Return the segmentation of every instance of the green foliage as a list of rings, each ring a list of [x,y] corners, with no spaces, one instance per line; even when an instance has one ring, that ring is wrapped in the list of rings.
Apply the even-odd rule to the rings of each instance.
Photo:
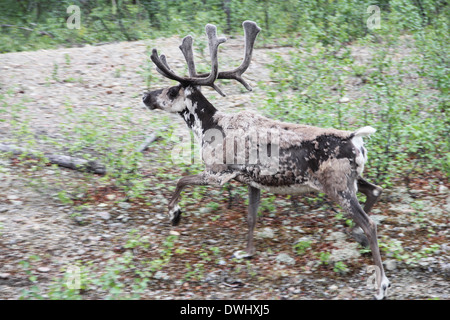
[[[432,255],[440,249],[440,244],[432,244],[429,246],[422,246],[421,250],[412,251],[407,249],[403,247],[403,241],[396,239],[389,239],[386,237],[384,237],[383,241],[380,242],[380,250],[384,252],[388,253],[393,256],[397,260],[403,262],[408,265],[412,265],[413,266],[419,264],[421,260],[428,257]]]
[[[344,263],[342,261],[339,261],[335,262],[333,267],[333,271],[337,273],[345,273],[349,271],[348,266]]]
[[[269,97],[263,107],[266,114],[279,120],[325,127],[352,130],[369,124],[378,130],[366,143],[369,151],[369,160],[366,171],[368,176],[386,185],[390,185],[393,179],[404,178],[414,172],[443,171],[449,176],[450,170],[448,156],[450,149],[449,143],[448,92],[449,63],[447,55],[449,39],[448,32],[448,25],[441,20],[435,20],[435,25],[429,25],[413,34],[415,41],[411,37],[399,38],[390,36],[383,27],[376,39],[370,34],[351,45],[328,45],[318,41],[315,35],[304,37],[300,46],[291,50],[289,58],[275,55],[272,67],[272,78],[276,83],[264,86]],[[368,52],[367,61],[361,63],[355,51],[362,50]],[[386,22],[385,29],[397,27]],[[359,89],[355,93],[355,82]]]
[[[381,29],[369,30],[366,24],[368,18],[367,7],[374,2],[351,0],[289,1],[247,0],[175,0],[55,1],[27,0],[0,2],[0,53],[93,43],[142,39],[201,32],[207,22],[217,24],[220,33],[241,33],[241,22],[247,19],[255,20],[263,29],[257,44],[288,44],[293,48],[288,56],[274,56],[270,82],[260,84],[267,97],[261,109],[269,116],[284,121],[350,130],[369,124],[377,129],[376,134],[366,141],[369,157],[365,173],[377,183],[386,186],[415,174],[439,171],[450,174],[449,67],[449,6],[443,0],[382,0],[377,3],[381,10]],[[105,112],[98,112],[94,106],[80,112],[67,102],[59,132],[62,139],[39,137],[31,127],[23,101],[7,105],[3,91],[0,97],[0,122],[7,122],[11,132],[10,142],[33,148],[38,138],[67,154],[107,164],[108,174],[99,182],[117,186],[129,198],[142,197],[148,189],[172,189],[160,181],[174,180],[182,174],[194,174],[203,170],[201,163],[187,163],[170,169],[170,147],[177,142],[169,137],[157,143],[161,148],[150,160],[161,166],[150,173],[142,170],[145,159],[142,154],[135,151],[147,133],[138,131],[131,110],[110,108]],[[63,265],[60,278],[54,279],[50,286],[40,287],[37,266],[42,258],[33,255],[19,264],[29,283],[22,295],[22,299],[82,299],[86,289],[108,299],[136,299],[170,262],[174,254],[185,258],[191,250],[177,246],[178,236],[167,236],[156,249],[148,237],[133,229],[123,244],[124,252],[115,254],[102,264],[83,262],[80,288],[72,289],[67,286],[69,275]],[[380,249],[398,261],[414,265],[440,250],[439,244],[431,244],[412,251],[401,241],[385,237],[380,243]],[[202,281],[210,264],[220,264],[221,247],[204,247],[194,252],[197,259],[186,259],[183,280]],[[182,197],[181,206],[197,206],[201,198],[209,197],[210,219],[216,221],[221,218],[219,210],[227,200],[222,189],[214,198],[201,187],[190,190],[190,197]],[[98,180],[86,175],[87,185],[72,190],[63,182],[64,178],[55,168],[57,178],[55,195],[63,204],[81,207],[74,194],[87,194],[87,188],[97,186]],[[81,78],[64,77],[65,72],[72,64],[71,57],[66,53],[63,63],[54,63],[46,80],[48,85],[54,82],[83,82]],[[68,29],[66,8],[73,4],[81,7],[81,29]],[[151,71],[154,67],[149,60],[137,68],[147,88],[152,87],[156,81]],[[425,204],[414,200],[411,220],[424,229]],[[303,239],[292,246],[295,253],[301,256],[311,252],[313,241]],[[260,213],[267,211],[276,214],[275,195],[262,197]],[[246,187],[229,185],[229,204],[234,198],[247,199]],[[330,252],[315,252],[319,264],[331,269]],[[207,43],[200,38],[195,47],[202,56],[207,55]],[[333,272],[342,273],[349,269],[343,262],[332,263]],[[246,260],[247,273],[253,276],[257,275],[250,262]],[[115,70],[113,77],[120,78],[124,68]],[[125,133],[116,133],[118,126],[126,127]],[[339,213],[335,219],[346,219]],[[240,273],[240,261],[235,273]],[[143,258],[139,251],[147,252]],[[79,210],[72,215],[82,215]],[[148,45],[146,55],[151,51]]]
[[[299,255],[302,255],[311,247],[312,241],[307,240],[303,240],[298,242],[293,246],[295,252]]]
[[[340,0],[269,1],[265,0],[174,0],[168,1],[156,0],[75,1],[71,0],[55,1],[26,0],[0,2],[0,20],[2,24],[0,35],[0,52],[31,50],[54,47],[60,45],[76,45],[82,43],[96,43],[114,41],[127,41],[150,38],[166,35],[178,34],[182,28],[183,33],[199,33],[206,23],[214,23],[225,33],[241,32],[241,22],[248,19],[256,21],[264,30],[261,41],[268,38],[281,41],[280,36],[296,38],[298,34],[309,37],[326,45],[344,44],[372,33],[365,24],[371,13],[366,10],[374,2],[355,0],[346,1]],[[376,3],[380,9],[383,24],[390,23],[389,34],[398,30],[416,31],[444,22],[449,10],[445,1],[422,0],[418,1],[400,0],[383,0]],[[77,5],[80,9],[80,29],[69,29],[66,23],[70,15],[66,11],[70,5]]]
[[[78,267],[80,271],[79,277],[79,288],[72,288],[69,284],[71,275],[65,272],[61,278],[53,279],[49,287],[40,287],[36,270],[36,265],[42,259],[38,256],[31,256],[27,259],[20,262],[23,271],[26,275],[31,285],[23,290],[20,299],[34,299],[41,300],[45,299],[58,300],[81,300],[83,292],[95,288],[104,294],[103,298],[108,299],[139,299],[140,295],[147,287],[147,283],[151,277],[169,263],[177,237],[170,235],[163,242],[163,247],[159,257],[149,261],[143,261],[138,259],[129,251],[124,252],[123,254],[108,260],[105,266],[99,268],[94,262],[85,262],[80,267],[78,262],[69,266],[74,267]],[[149,245],[149,241],[147,237],[139,235],[138,231],[131,231],[124,247],[131,250],[136,249],[141,249],[146,250]],[[124,275],[134,278],[134,281],[131,285]]]
[[[107,174],[103,179],[111,181],[117,186],[126,192],[130,198],[140,197],[144,190],[147,181],[142,175],[140,170],[143,161],[143,157],[142,153],[135,151],[141,142],[135,137],[142,137],[143,133],[135,129],[128,130],[127,132],[114,137],[114,142],[111,141],[111,137],[117,125],[122,125],[131,128],[133,127],[134,120],[130,109],[122,109],[116,114],[111,108],[109,114],[116,121],[111,121],[111,118],[96,111],[95,108],[91,108],[84,112],[75,112],[72,107],[67,107],[66,121],[62,122],[60,126],[61,132],[64,137],[64,141],[49,139],[47,141],[59,148],[64,148],[69,155],[97,161],[104,164],[107,168]],[[59,197],[65,197],[62,193]]]
[[[324,265],[328,265],[330,261],[329,262],[331,254],[332,253],[326,252],[321,252],[317,255],[319,255],[320,264]]]

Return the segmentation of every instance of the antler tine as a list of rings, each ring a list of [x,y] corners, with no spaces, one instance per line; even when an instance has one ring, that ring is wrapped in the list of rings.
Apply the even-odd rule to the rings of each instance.
[[[207,75],[199,75],[199,78],[192,79],[192,84],[197,85],[211,86],[213,88],[220,94],[225,97],[225,95],[214,83],[219,73],[218,70],[218,46],[226,41],[225,37],[217,38],[217,31],[216,26],[211,24],[207,24],[205,28],[208,39],[210,52],[211,64],[211,72]]]
[[[218,73],[218,79],[234,79],[240,82],[247,90],[251,91],[252,89],[250,85],[241,77],[243,73],[247,70],[251,62],[252,54],[255,40],[257,36],[261,30],[254,21],[245,20],[243,23],[245,42],[245,52],[243,61],[240,66],[235,69],[231,71],[226,71]]]
[[[218,86],[214,84],[216,79],[234,79],[241,83],[247,90],[252,91],[251,86],[242,78],[242,74],[247,70],[250,64],[255,40],[261,30],[254,21],[244,21],[243,25],[245,40],[245,51],[244,58],[240,66],[231,71],[218,72],[218,46],[226,41],[226,37],[217,37],[217,27],[211,24],[207,24],[205,28],[208,39],[211,59],[211,73],[197,74],[195,68],[194,57],[192,48],[193,40],[191,36],[185,37],[179,47],[183,54],[188,65],[189,77],[181,77],[175,74],[170,68],[164,55],[159,56],[156,49],[152,49],[151,59],[156,66],[157,71],[167,78],[177,81],[183,84],[188,84],[202,86],[209,86],[215,89],[220,95],[225,96]]]
[[[205,30],[208,37],[211,60],[211,71],[209,74],[197,75],[193,58],[192,43],[192,37],[188,36],[184,38],[180,48],[188,64],[189,77],[181,77],[176,75],[169,67],[164,55],[159,56],[156,49],[152,49],[151,59],[156,66],[157,71],[167,78],[177,81],[181,83],[203,86],[210,86],[223,96],[225,95],[214,83],[219,73],[218,70],[218,59],[217,55],[218,51],[218,46],[227,40],[223,37],[217,38],[217,30],[215,26],[207,23]]]
[[[193,48],[193,39],[190,35],[183,38],[182,43],[179,47],[183,54],[187,63],[188,67],[189,76],[192,77],[196,77],[197,75],[194,61]]]
[[[156,66],[157,67],[156,69],[159,73],[168,78],[179,82],[182,83],[186,83],[190,80],[187,78],[181,77],[176,75],[170,68],[164,55],[158,56],[157,50],[153,48],[151,56],[151,59]]]

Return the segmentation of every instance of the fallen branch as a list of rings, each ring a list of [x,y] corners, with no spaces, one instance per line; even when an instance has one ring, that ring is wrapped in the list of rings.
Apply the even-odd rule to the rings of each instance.
[[[35,31],[35,29],[13,25],[6,24],[2,24],[0,27],[4,28],[7,27],[17,28],[23,30],[31,32]],[[41,31],[37,30],[36,32],[40,34],[41,35],[46,35],[52,38],[56,37],[52,34],[46,31]]]
[[[98,174],[103,175],[106,173],[106,169],[104,165],[95,161],[78,158],[64,155],[59,155],[44,153],[43,157],[47,159],[51,163],[55,164],[59,166],[75,170],[84,171]],[[21,155],[34,159],[41,159],[43,154],[35,150],[29,149],[24,148],[13,145],[0,144],[0,151],[3,152],[11,153],[16,156]]]
[[[167,130],[167,126],[166,128],[165,126],[160,128],[147,137],[143,143],[136,149],[136,152],[140,152],[141,153],[147,149],[149,145],[158,139],[161,132]]]

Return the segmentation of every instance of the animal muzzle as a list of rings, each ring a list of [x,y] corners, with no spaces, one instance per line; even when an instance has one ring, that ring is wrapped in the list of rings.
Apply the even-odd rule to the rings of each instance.
[[[154,110],[156,108],[155,101],[154,97],[149,93],[145,93],[142,97],[142,100],[145,106],[151,110]]]

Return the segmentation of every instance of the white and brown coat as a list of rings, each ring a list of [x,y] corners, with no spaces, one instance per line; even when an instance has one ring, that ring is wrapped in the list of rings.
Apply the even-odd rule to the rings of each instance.
[[[170,79],[176,80],[181,84],[169,88],[152,91],[144,95],[143,102],[150,109],[159,109],[179,114],[194,133],[197,140],[201,147],[205,168],[201,174],[183,177],[178,181],[176,189],[168,207],[173,226],[179,224],[181,211],[177,204],[182,190],[188,185],[222,185],[233,179],[249,186],[248,228],[248,239],[245,255],[252,256],[255,252],[253,237],[259,203],[261,189],[275,193],[298,194],[313,191],[323,192],[339,204],[365,233],[378,271],[378,291],[375,297],[380,299],[386,296],[389,285],[389,281],[385,275],[377,242],[376,226],[367,214],[380,196],[382,189],[364,180],[361,175],[368,156],[362,138],[376,132],[373,128],[368,126],[352,131],[325,129],[304,125],[280,122],[249,112],[227,114],[219,111],[200,93],[200,86],[211,86],[223,95],[220,89],[213,83],[217,79],[236,79],[248,89],[252,88],[240,77],[250,63],[253,43],[260,30],[254,22],[245,21],[244,25],[246,46],[244,61],[237,69],[227,72],[218,72],[217,59],[217,48],[219,44],[225,42],[224,38],[217,38],[215,26],[207,25],[206,29],[210,44],[212,70],[210,74],[197,75],[193,61],[191,37],[184,38],[181,48],[188,63],[190,77],[179,77],[170,69],[164,56],[158,56],[155,49],[151,57],[159,72]],[[357,190],[368,196],[363,210],[356,197]]]

